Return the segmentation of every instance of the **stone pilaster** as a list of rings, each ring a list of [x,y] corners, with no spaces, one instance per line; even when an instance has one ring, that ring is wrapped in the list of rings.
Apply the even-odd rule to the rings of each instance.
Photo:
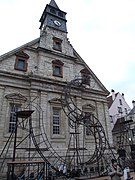
[[[5,122],[5,118],[4,120],[3,115],[5,116],[5,111],[4,114],[3,113],[3,108],[4,98],[5,88],[4,87],[0,87],[0,102],[3,102],[1,103],[0,104],[0,123],[1,121],[0,126],[0,150],[3,146],[3,131],[5,127],[4,128]]]

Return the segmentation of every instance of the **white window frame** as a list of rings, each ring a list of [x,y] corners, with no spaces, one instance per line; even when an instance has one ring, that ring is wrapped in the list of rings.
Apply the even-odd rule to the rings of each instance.
[[[14,133],[15,132],[16,120],[16,112],[19,110],[21,110],[21,104],[13,103],[8,104],[10,105],[9,121],[9,125],[8,130],[9,133]]]
[[[61,110],[62,109],[58,108],[53,107],[53,128],[52,129],[53,133],[52,131],[53,135],[59,135],[60,133],[60,129],[61,115]],[[57,112],[59,113],[54,113]]]

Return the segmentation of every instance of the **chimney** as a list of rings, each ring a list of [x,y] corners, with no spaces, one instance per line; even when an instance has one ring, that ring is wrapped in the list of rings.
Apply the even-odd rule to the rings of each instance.
[[[111,92],[112,94],[112,99],[114,102],[115,96],[115,92],[112,88]]]
[[[124,93],[122,93],[122,97],[124,98]]]
[[[134,100],[132,101],[133,107],[135,107],[135,101]]]

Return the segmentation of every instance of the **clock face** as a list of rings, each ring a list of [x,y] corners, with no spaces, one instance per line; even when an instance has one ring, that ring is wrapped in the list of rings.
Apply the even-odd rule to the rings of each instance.
[[[60,27],[61,25],[61,24],[58,20],[54,20],[54,23],[55,25]]]

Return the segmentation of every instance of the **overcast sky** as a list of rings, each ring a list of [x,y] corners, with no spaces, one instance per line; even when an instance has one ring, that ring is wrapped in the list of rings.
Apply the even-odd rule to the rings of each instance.
[[[55,0],[60,9],[67,12],[67,19],[68,37],[71,43],[76,50],[79,54],[89,66],[104,85],[110,92],[112,88],[117,92],[124,93],[126,101],[132,109],[132,100],[135,99],[135,27],[135,0]],[[0,55],[1,55],[34,39],[38,37],[40,32],[39,29],[40,24],[39,20],[45,7],[51,0],[0,0]]]

